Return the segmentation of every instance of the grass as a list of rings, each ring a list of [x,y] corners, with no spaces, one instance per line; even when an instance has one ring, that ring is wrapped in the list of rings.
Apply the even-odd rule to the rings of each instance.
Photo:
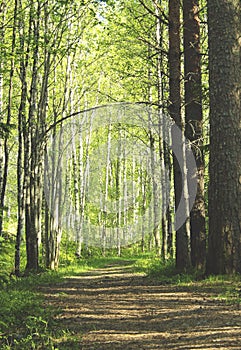
[[[37,292],[38,286],[46,284],[59,282],[61,278],[57,273],[46,272],[40,275],[26,277],[19,279],[13,279],[1,288],[0,311],[0,348],[4,350],[13,349],[44,349],[49,350],[54,349],[53,344],[54,332],[53,313],[57,311],[49,309],[47,310],[43,308],[43,296]]]
[[[201,292],[209,290],[212,293],[219,299],[228,304],[241,304],[241,275],[221,275],[204,277],[199,273],[197,271],[193,270],[188,273],[180,273],[176,271],[174,261],[161,262],[159,258],[154,257],[142,258],[136,260],[134,267],[136,271],[147,273],[148,278],[158,280],[160,284],[174,284],[180,287],[186,288],[191,291],[193,290]]]

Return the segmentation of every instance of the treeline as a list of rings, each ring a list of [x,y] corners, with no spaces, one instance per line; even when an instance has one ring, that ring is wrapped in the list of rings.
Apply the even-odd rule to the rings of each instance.
[[[104,254],[109,247],[115,247],[117,254],[121,255],[121,247],[139,241],[142,249],[155,249],[157,254],[164,259],[176,257],[176,268],[184,272],[191,267],[211,273],[240,272],[240,163],[240,70],[240,3],[217,7],[204,1],[98,1],[16,0],[12,2],[3,0],[0,11],[1,60],[0,89],[1,136],[0,145],[0,233],[3,243],[9,234],[16,237],[14,274],[20,275],[23,239],[26,243],[27,271],[37,271],[41,260],[48,268],[55,269],[59,263],[62,234],[75,243],[77,256],[81,256],[82,247],[98,245]],[[223,34],[223,42],[214,41],[219,29]],[[209,204],[206,196],[210,172]],[[228,14],[221,25],[219,21],[223,13]],[[208,149],[211,153],[208,173]],[[223,55],[228,52],[230,65]],[[209,135],[209,106],[211,131]],[[208,38],[210,48],[208,61]]]

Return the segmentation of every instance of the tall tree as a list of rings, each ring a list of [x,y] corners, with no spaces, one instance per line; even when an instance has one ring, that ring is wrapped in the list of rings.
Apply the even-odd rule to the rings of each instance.
[[[185,136],[191,143],[193,153],[195,157],[196,164],[195,168],[188,167],[189,179],[197,180],[197,191],[195,200],[190,215],[191,243],[191,260],[194,267],[200,270],[204,270],[205,266],[206,250],[205,215],[204,190],[204,159],[202,145],[203,147],[203,131],[202,122],[203,118],[202,107],[202,94],[201,71],[200,36],[199,1],[200,0],[183,0],[183,7],[184,29],[184,66],[185,88]],[[189,180],[189,186],[193,185]],[[189,198],[193,201],[195,198]]]
[[[3,84],[4,86],[3,79],[3,63],[4,53],[5,23],[5,12],[6,12],[5,8],[6,6],[5,1],[1,1],[0,6],[0,236],[2,233],[3,209],[2,198],[2,196],[4,184],[4,126],[3,121],[4,123],[3,116]]]
[[[10,58],[9,63],[10,65],[8,85],[7,99],[7,103],[6,122],[7,131],[4,142],[4,165],[2,182],[0,200],[0,207],[3,208],[5,207],[5,197],[7,185],[8,172],[9,168],[9,152],[10,154],[9,140],[12,117],[12,113],[13,91],[13,81],[15,69],[15,57],[16,37],[17,15],[17,10],[18,2],[19,1],[15,0],[14,6],[13,19],[13,26],[11,35],[12,39],[10,51]],[[0,235],[2,231],[3,218],[0,214]]]
[[[26,72],[28,64],[29,56],[27,53],[25,56],[25,43],[24,38],[25,36],[24,19],[22,8],[22,3],[21,1],[14,6],[19,7],[21,15],[19,15],[17,26],[18,30],[19,43],[20,51],[19,60],[20,72],[21,92],[20,101],[18,109],[18,137],[17,172],[17,215],[17,231],[16,235],[15,256],[15,274],[18,275],[20,274],[20,258],[21,260],[20,248],[23,231],[24,221],[24,215],[25,193],[23,177],[23,129],[25,124],[25,120],[27,97],[27,91]]]
[[[207,272],[216,274],[241,272],[241,20],[241,5],[240,0],[229,1],[225,0],[214,1],[208,0],[209,51],[210,116],[210,156],[209,171],[210,175],[209,192],[209,237],[207,267]]]
[[[27,263],[26,270],[38,270],[38,232],[37,217],[39,209],[37,202],[40,194],[37,182],[39,159],[39,149],[37,146],[38,132],[37,117],[38,89],[39,79],[38,70],[40,55],[40,27],[41,5],[39,0],[36,4],[31,0],[29,12],[29,36],[31,36],[31,41],[32,49],[31,54],[32,64],[30,68],[31,79],[30,80],[29,103],[27,123],[26,121],[23,135],[24,141],[25,155],[24,164],[24,173],[26,194],[25,211],[25,227],[26,241]]]
[[[169,73],[170,95],[170,114],[176,123],[172,129],[172,141],[173,155],[174,177],[175,202],[176,216],[176,224],[181,222],[183,218],[188,216],[183,224],[176,228],[176,268],[183,271],[190,267],[190,228],[188,214],[188,198],[185,180],[186,168],[184,136],[184,121],[181,114],[181,92],[180,81],[181,73],[180,50],[180,1],[173,0],[169,0]],[[182,210],[177,214],[178,207],[181,205]],[[180,131],[178,133],[176,127],[178,127]]]

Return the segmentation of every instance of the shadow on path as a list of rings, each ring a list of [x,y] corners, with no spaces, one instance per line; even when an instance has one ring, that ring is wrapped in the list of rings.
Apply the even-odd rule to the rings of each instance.
[[[110,350],[119,349],[123,350],[169,349],[241,349],[241,312],[236,306],[229,306],[211,297],[209,290],[204,288],[194,290],[189,288],[172,285],[162,285],[158,282],[151,281],[141,274],[133,273],[131,266],[115,266],[99,269],[73,277],[68,277],[62,283],[47,287],[43,287],[42,290],[46,297],[46,303],[51,305],[60,310],[56,320],[59,328],[68,329],[72,335],[72,340],[63,340],[58,345],[58,349],[85,349]]]

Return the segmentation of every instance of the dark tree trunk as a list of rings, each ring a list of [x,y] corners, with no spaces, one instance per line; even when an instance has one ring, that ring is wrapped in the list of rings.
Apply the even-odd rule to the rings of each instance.
[[[187,139],[191,141],[192,149],[196,163],[196,167],[192,168],[188,167],[188,178],[193,179],[197,181],[197,189],[196,198],[190,198],[190,202],[194,202],[190,215],[191,241],[191,259],[193,267],[199,270],[205,270],[206,248],[205,217],[204,188],[204,170],[203,141],[202,137],[203,133],[202,121],[203,117],[202,108],[202,95],[201,72],[200,37],[200,21],[198,15],[198,0],[183,0],[184,32],[184,64],[185,86],[185,135]],[[189,187],[193,184],[189,182]]]
[[[210,98],[210,156],[209,171],[210,175],[209,192],[209,237],[207,267],[207,273],[219,274],[226,273],[241,273],[241,267],[241,19],[241,5],[240,0],[227,1],[223,0],[216,1],[208,0],[208,9],[209,40]]]
[[[175,122],[172,132],[173,157],[174,175],[175,205],[176,215],[177,213],[177,208],[182,200],[182,210],[178,215],[186,215],[186,207],[188,200],[186,195],[184,186],[185,166],[185,153],[183,149],[183,144],[184,140],[183,136],[184,130],[184,123],[181,116],[181,101],[180,78],[181,74],[180,51],[180,1],[173,0],[169,0],[169,66],[170,106],[170,114]],[[176,266],[178,270],[183,271],[187,270],[190,266],[190,234],[189,221],[188,217],[183,224],[177,228],[176,224]],[[183,219],[176,216],[176,223],[181,221]],[[177,125],[181,131],[177,133]]]

